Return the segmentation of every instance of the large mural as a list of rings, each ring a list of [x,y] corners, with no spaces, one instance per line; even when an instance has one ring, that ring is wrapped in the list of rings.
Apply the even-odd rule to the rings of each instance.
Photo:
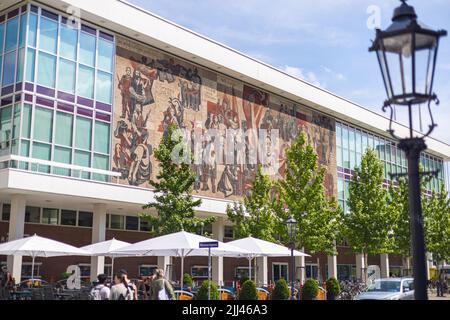
[[[167,132],[170,125],[175,124],[195,134],[202,134],[210,130],[216,130],[222,134],[228,129],[241,130],[264,129],[270,132],[278,130],[279,152],[276,159],[278,163],[274,178],[283,177],[285,170],[285,151],[300,132],[306,133],[309,143],[313,145],[319,156],[319,163],[327,168],[326,187],[329,194],[335,194],[336,186],[335,135],[335,121],[330,118],[278,96],[257,89],[236,80],[180,60],[150,47],[144,46],[129,39],[117,37],[115,90],[114,103],[112,169],[122,174],[120,183],[150,188],[149,180],[156,177],[158,166],[153,154],[153,149],[158,147],[161,139]],[[209,160],[192,164],[192,169],[198,175],[194,187],[195,193],[205,196],[237,200],[250,190],[256,167],[256,163],[248,163],[248,148],[235,148],[233,164],[218,158],[225,156],[216,150],[215,137],[210,137],[203,140],[199,148],[200,157]],[[236,141],[238,145],[247,145],[252,136],[243,138],[247,141]]]

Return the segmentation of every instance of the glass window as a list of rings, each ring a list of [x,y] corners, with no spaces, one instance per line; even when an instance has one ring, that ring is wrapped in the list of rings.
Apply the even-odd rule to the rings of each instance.
[[[233,239],[234,239],[234,230],[233,226],[225,226],[224,229],[224,238]]]
[[[34,47],[36,47],[37,29],[37,15],[33,13],[30,13],[29,18],[29,23],[28,21],[29,26],[28,33],[28,45]]]
[[[38,61],[38,71],[37,80],[38,84],[48,87],[53,88],[55,87],[56,61],[56,57],[52,55],[41,52],[39,52]]]
[[[343,126],[342,129],[342,146],[344,149],[348,149],[348,128],[345,126]]]
[[[137,217],[130,216],[126,216],[126,230],[136,230],[137,232],[139,225],[139,218]]]
[[[72,153],[72,149],[60,147],[55,147],[54,150],[54,161],[57,162],[67,164],[71,164]],[[61,175],[70,176],[70,170],[65,168],[61,168],[55,167],[53,169],[53,173],[56,174]]]
[[[109,154],[109,150],[110,130],[110,125],[107,123],[96,121],[95,124],[95,132],[94,151],[102,153]]]
[[[124,229],[124,216],[118,215],[110,215],[111,230],[112,229]]]
[[[55,21],[41,16],[40,25],[40,32],[39,45],[40,49],[42,49],[52,53],[56,53],[57,46],[58,30],[58,23]]]
[[[344,180],[342,178],[338,178],[338,198],[339,200],[344,199],[345,199],[344,190]]]
[[[16,63],[16,50],[5,55],[4,58],[3,77],[2,84],[3,86],[7,86],[13,84],[14,82]]]
[[[343,166],[342,149],[339,147],[337,147],[336,155],[337,159],[337,166],[342,167],[343,167]]]
[[[26,73],[26,81],[33,82],[34,82],[35,70],[35,50],[33,49],[28,48],[27,50],[27,54]]]
[[[25,210],[25,222],[28,223],[39,223],[41,222],[40,215],[40,208],[38,207],[31,207],[27,206]]]
[[[54,225],[58,225],[59,221],[59,211],[58,209],[54,209],[44,208],[42,214],[42,223],[45,224]]]
[[[78,82],[78,86],[77,91],[78,95],[88,98],[93,99],[94,97],[94,69],[81,65],[79,65]]]
[[[349,149],[351,150],[355,150],[355,129],[353,128],[349,128]]]
[[[96,38],[92,35],[82,32],[80,34],[80,55],[79,60],[80,62],[89,66],[94,66],[95,64],[96,41]]]
[[[18,41],[18,37],[19,18],[17,15],[15,18],[8,20],[6,27],[5,51],[6,52],[11,50],[17,47]]]
[[[350,159],[349,150],[345,149],[343,149],[343,164],[344,168],[350,169],[351,168],[350,163]]]
[[[37,107],[35,109],[35,119],[34,124],[35,122],[33,134],[34,134],[34,139],[39,141],[46,142],[52,142],[52,137],[53,115],[53,110]]]
[[[151,226],[149,221],[144,219],[140,218],[140,231],[144,231],[147,232],[152,230]]]
[[[355,137],[356,141],[356,152],[362,153],[360,152],[364,151],[362,149],[362,144],[361,139],[362,141],[362,135],[360,130],[356,130],[356,136],[355,134],[356,138]]]
[[[94,154],[94,160],[93,166],[95,169],[108,170],[109,168],[109,158],[110,157],[97,154]],[[95,180],[102,181],[106,181],[107,177],[103,175],[95,174],[94,173],[93,179]]]
[[[20,118],[21,112],[20,104],[16,104],[14,107],[13,124],[12,135],[12,139],[15,139],[19,137],[20,122]]]
[[[25,50],[24,48],[20,48],[18,54],[17,70],[16,75],[16,82],[20,82],[23,80],[24,72],[24,66]]]
[[[5,143],[9,142],[10,141],[12,132],[11,133],[12,127],[11,123],[12,111],[12,106],[9,106],[4,108],[0,109],[0,148],[4,148]]]
[[[2,220],[5,221],[9,221],[10,217],[10,204],[3,204],[2,211]]]
[[[64,24],[61,25],[60,38],[60,50],[59,52],[61,56],[74,60],[76,60],[77,47],[78,31],[76,28],[71,27]]]
[[[20,19],[20,23],[19,40],[19,46],[22,47],[25,45],[26,32],[27,24],[27,16],[26,14],[22,14]]]
[[[77,150],[75,151],[74,160],[74,164],[79,166],[86,167],[90,167],[90,162],[91,164],[90,157],[90,153]],[[90,175],[88,172],[83,172],[80,178],[89,179]],[[75,171],[77,172],[74,172],[74,176],[79,177],[79,171]]]
[[[111,104],[112,96],[112,75],[104,72],[99,71],[97,72],[96,87],[96,100],[98,100],[105,103]]]
[[[113,64],[113,60],[114,52],[113,43],[110,42],[103,39],[99,39],[98,52],[98,68],[109,72],[112,72]]]
[[[33,142],[33,158],[44,160],[48,160],[49,161],[51,157],[51,145],[44,144],[35,142],[34,144]]]
[[[4,36],[5,25],[4,23],[0,23],[0,56],[3,52],[3,50]],[[0,66],[1,68],[1,63]]]
[[[78,226],[83,227],[92,227],[93,223],[93,213],[91,212],[84,212],[80,211],[79,213],[78,222]]]
[[[76,148],[88,150],[91,150],[92,128],[92,120],[82,117],[77,117],[76,120],[76,137],[75,144]]]
[[[30,142],[27,140],[22,140],[21,143],[21,156],[28,157],[29,157],[29,152]],[[26,169],[27,167],[25,166],[24,168]]]
[[[31,130],[31,105],[27,104],[26,103],[23,107],[22,124],[21,132],[21,136],[24,138],[30,138]]]
[[[65,59],[60,58],[59,62],[58,81],[58,89],[64,91],[69,92],[73,94],[75,93],[75,87],[76,69],[76,65],[75,63]]]
[[[338,147],[342,147],[342,132],[341,125],[340,123],[336,123],[336,144]]]
[[[55,140],[56,144],[62,145],[65,146],[72,146],[73,119],[73,116],[70,114],[61,112],[57,112],[56,115],[56,125]]]
[[[76,226],[76,222],[77,220],[76,215],[76,211],[66,210],[61,210],[61,225],[72,226]]]

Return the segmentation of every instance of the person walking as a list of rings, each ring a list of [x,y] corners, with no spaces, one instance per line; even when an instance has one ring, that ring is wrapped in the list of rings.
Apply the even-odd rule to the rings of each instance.
[[[108,276],[104,274],[99,274],[97,278],[98,279],[98,283],[91,291],[91,296],[93,300],[109,300],[110,294],[110,289],[106,284]]]
[[[136,285],[128,278],[128,274],[126,270],[125,269],[121,269],[119,272],[119,274],[123,277],[125,285],[126,285],[127,289],[130,293],[130,299],[128,300],[138,300],[138,291]]]
[[[164,271],[161,269],[155,269],[155,278],[152,282],[150,286],[150,300],[174,300],[176,299],[174,291],[172,286],[168,280],[164,276]]]
[[[124,278],[120,273],[118,273],[114,275],[114,284],[112,287],[110,291],[110,295],[109,299],[112,300],[130,300],[130,293]]]

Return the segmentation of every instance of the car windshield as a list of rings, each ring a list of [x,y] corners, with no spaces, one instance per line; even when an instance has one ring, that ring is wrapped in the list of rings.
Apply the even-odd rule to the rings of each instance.
[[[377,281],[376,281],[368,287],[367,291],[370,292],[400,292],[401,285],[401,281],[387,281],[379,280]]]

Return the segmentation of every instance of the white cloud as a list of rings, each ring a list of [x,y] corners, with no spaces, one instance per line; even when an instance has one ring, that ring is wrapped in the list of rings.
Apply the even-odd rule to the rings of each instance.
[[[336,72],[329,68],[325,66],[321,65],[321,69],[325,71],[328,74],[332,76],[332,78],[333,78],[340,81],[346,80],[346,78],[342,73]]]
[[[305,73],[303,69],[296,67],[285,65],[284,67],[280,67],[279,69],[286,73],[287,73],[295,77],[306,81],[316,86],[320,87],[325,88],[325,85],[320,83],[315,73],[310,71],[306,72]]]

